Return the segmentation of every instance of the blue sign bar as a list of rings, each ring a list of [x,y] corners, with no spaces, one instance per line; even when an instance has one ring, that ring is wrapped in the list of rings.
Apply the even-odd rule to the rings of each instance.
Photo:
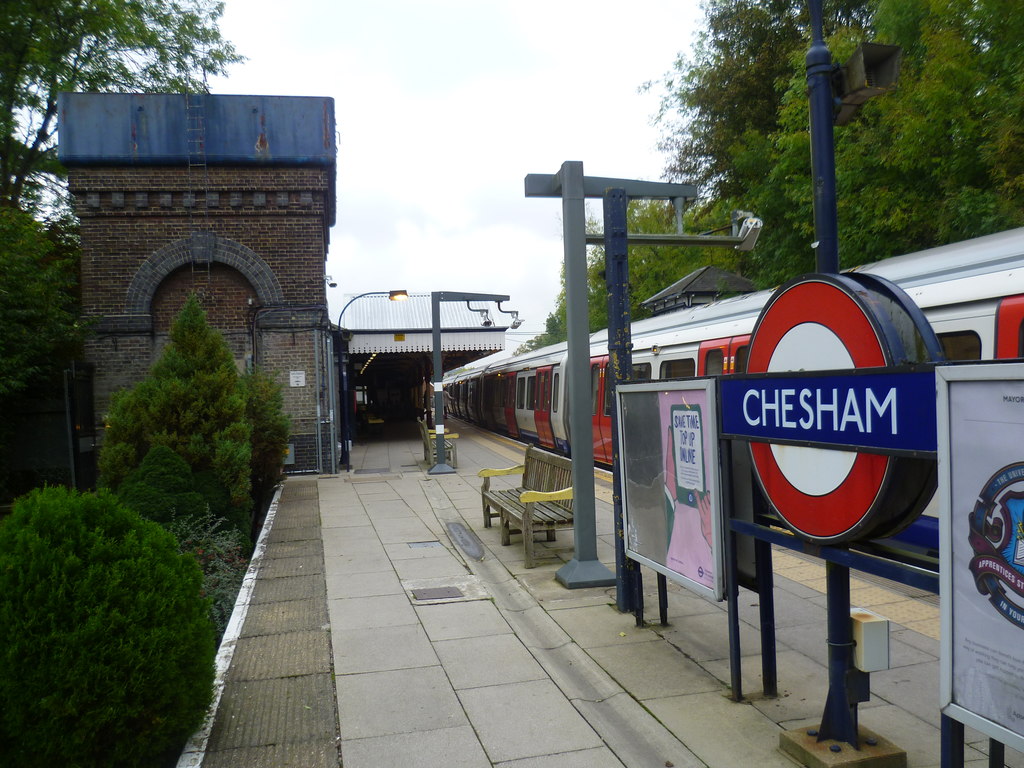
[[[879,453],[932,452],[937,451],[935,378],[933,371],[896,372],[890,371],[878,373],[820,373],[757,377],[724,377],[719,380],[723,435],[770,442],[795,443],[861,449]]]

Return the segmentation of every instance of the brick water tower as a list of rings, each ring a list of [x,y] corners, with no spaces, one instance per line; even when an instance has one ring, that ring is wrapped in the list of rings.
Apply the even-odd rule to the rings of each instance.
[[[59,100],[59,159],[68,170],[69,186],[81,225],[81,283],[83,316],[93,329],[85,348],[85,360],[92,368],[97,441],[102,441],[102,422],[113,392],[143,379],[165,344],[170,326],[189,293],[196,293],[212,326],[223,332],[241,372],[255,364],[280,383],[292,425],[286,471],[327,473],[336,467],[335,393],[324,273],[329,229],[335,220],[336,146],[332,98],[187,94],[103,94],[63,93]]]

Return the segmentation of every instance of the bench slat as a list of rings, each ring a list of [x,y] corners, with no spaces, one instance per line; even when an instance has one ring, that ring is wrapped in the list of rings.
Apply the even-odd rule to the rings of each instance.
[[[499,473],[491,470],[482,470],[479,474],[483,479],[481,494],[485,527],[490,527],[492,517],[499,516],[501,522],[502,544],[509,545],[511,533],[523,533],[526,567],[534,567],[534,549],[533,534],[536,529],[545,530],[549,542],[554,540],[556,529],[569,527],[573,525],[571,460],[529,445],[521,470],[523,474],[522,486],[514,488],[490,489],[490,477]],[[568,498],[538,498],[538,494],[555,494],[566,494]],[[521,497],[528,492],[540,492],[528,494],[525,500]]]

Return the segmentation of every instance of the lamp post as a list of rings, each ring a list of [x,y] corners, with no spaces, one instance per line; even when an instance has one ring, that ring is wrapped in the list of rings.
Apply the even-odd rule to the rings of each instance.
[[[447,464],[447,456],[445,450],[443,388],[440,307],[440,302],[450,302],[493,301],[499,304],[504,301],[508,301],[510,297],[506,295],[454,292],[436,292],[431,292],[432,349],[435,438],[435,464],[427,471],[430,475],[455,473],[455,469]]]
[[[342,443],[341,462],[347,471],[351,471],[350,456],[352,443],[350,402],[348,372],[348,340],[341,334],[341,345],[339,351],[340,385],[342,404],[341,410],[342,418]],[[337,323],[340,333],[342,318],[346,311],[356,300],[373,295],[387,296],[392,301],[399,301],[408,299],[408,292],[404,290],[393,290],[389,291],[375,291],[365,292],[352,297],[343,307],[339,314]]]

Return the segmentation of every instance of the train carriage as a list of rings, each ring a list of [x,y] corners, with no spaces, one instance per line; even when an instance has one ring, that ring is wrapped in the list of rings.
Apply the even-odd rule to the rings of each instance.
[[[876,262],[856,270],[889,279],[904,289],[931,322],[948,360],[1002,359],[1024,357],[1024,229],[1017,229]],[[562,343],[517,356],[509,352],[498,353],[445,376],[445,389],[453,391],[453,414],[485,427],[568,454],[571,450],[565,399],[566,343]],[[697,306],[634,322],[631,327],[633,379],[670,379],[744,372],[751,331],[772,291],[764,291]],[[590,356],[592,433],[586,437],[592,441],[596,461],[608,465],[611,460],[611,416],[613,388],[608,364],[607,331],[592,334]]]

